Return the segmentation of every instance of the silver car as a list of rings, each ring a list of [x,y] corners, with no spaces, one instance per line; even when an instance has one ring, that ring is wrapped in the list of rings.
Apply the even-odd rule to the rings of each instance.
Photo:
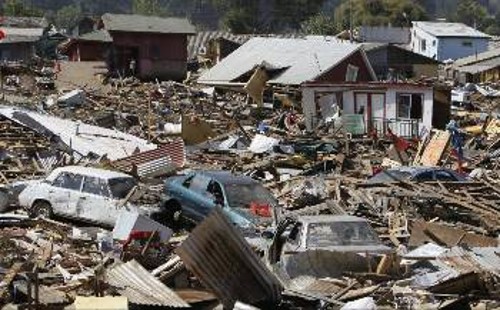
[[[41,216],[49,218],[55,215],[62,217],[71,218],[113,227],[120,212],[125,210],[145,214],[144,210],[125,202],[137,185],[136,179],[126,174],[100,169],[77,166],[68,166],[56,169],[43,180],[30,182],[19,195],[18,199],[20,206],[26,209],[31,216]]]

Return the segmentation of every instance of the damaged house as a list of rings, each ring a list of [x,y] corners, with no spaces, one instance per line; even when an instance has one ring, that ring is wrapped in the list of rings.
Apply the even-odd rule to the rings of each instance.
[[[463,58],[457,59],[446,71],[447,78],[458,80],[461,83],[474,83],[495,82],[500,80],[500,48],[496,48],[488,51]]]
[[[64,44],[60,49],[73,61],[106,61],[109,71],[115,74],[123,76],[128,75],[134,75],[142,79],[181,80],[185,78],[187,70],[187,41],[189,36],[195,34],[195,27],[185,18],[164,18],[149,16],[107,13],[102,16],[95,31],[84,34]]]
[[[245,89],[256,102],[262,102],[262,92],[269,86],[280,86],[299,87],[303,82],[310,81],[329,83],[336,83],[370,81],[376,80],[375,74],[363,50],[360,45],[338,40],[327,40],[323,38],[313,38],[312,37],[297,39],[265,38],[253,38],[201,76],[198,80],[199,84],[215,86],[224,88]]]
[[[407,137],[417,137],[429,132],[433,128],[443,129],[449,120],[450,114],[450,89],[444,87],[410,83],[391,83],[383,82],[348,84],[309,83],[302,84],[302,103],[303,111],[306,121],[306,126],[309,131],[326,122],[333,121],[341,114],[345,131],[358,135],[376,132],[379,136],[387,133],[388,129],[397,135]]]

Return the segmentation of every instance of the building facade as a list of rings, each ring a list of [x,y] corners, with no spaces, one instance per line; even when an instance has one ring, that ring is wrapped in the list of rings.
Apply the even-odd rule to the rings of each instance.
[[[441,61],[453,60],[484,52],[488,49],[489,36],[472,28],[460,23],[430,22],[413,22],[411,45],[412,50],[416,53]]]

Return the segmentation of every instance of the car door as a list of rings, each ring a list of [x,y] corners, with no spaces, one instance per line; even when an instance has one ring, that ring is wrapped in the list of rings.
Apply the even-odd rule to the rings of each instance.
[[[113,213],[117,212],[115,204],[111,197],[110,190],[109,191],[107,180],[101,178],[90,176],[85,176],[77,207],[77,211],[78,217],[84,220],[97,223],[110,225],[114,224],[114,217]]]
[[[211,179],[201,174],[198,174],[194,176],[189,185],[189,191],[184,200],[183,205],[183,210],[185,215],[197,221],[201,221],[209,212],[213,207],[214,203],[214,199],[211,195],[207,190],[207,188]]]
[[[437,181],[448,182],[455,182],[459,180],[451,173],[447,171],[443,170],[436,170],[435,173],[435,177]]]
[[[76,217],[77,205],[82,184],[83,177],[80,175],[67,172],[63,172],[53,181],[51,189],[49,189],[49,199],[54,213],[70,217]]]

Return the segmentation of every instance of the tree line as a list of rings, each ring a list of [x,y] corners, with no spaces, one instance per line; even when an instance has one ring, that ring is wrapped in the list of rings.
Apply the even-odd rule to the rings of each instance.
[[[105,12],[128,13],[163,16],[181,16],[190,18],[200,30],[217,28],[238,33],[271,33],[298,32],[321,35],[332,35],[352,27],[356,28],[362,25],[377,25],[410,26],[413,20],[427,20],[431,18],[428,13],[429,7],[435,1],[419,0],[113,0],[94,0],[90,1],[70,0],[5,0],[0,8],[3,15],[16,16],[44,16],[57,26],[68,29],[74,26],[79,17],[86,15],[97,16]],[[500,35],[500,13],[495,14],[476,0],[439,0],[446,13],[443,17],[450,21],[462,22],[477,29],[493,35]],[[500,12],[500,0],[490,0],[490,4]]]

